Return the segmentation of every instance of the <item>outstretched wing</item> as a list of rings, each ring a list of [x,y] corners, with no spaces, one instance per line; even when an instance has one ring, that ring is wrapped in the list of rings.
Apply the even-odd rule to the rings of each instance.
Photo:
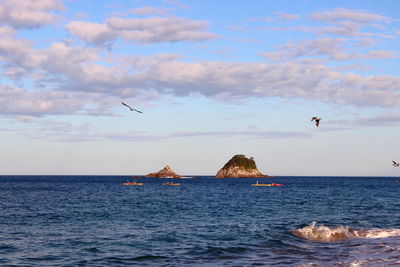
[[[121,101],[122,105],[123,105],[131,109],[132,111],[132,108],[128,105]]]
[[[318,119],[316,119],[316,125],[318,128],[320,120]]]
[[[311,121],[316,120],[318,118],[316,117],[312,117]]]
[[[134,111],[138,112],[139,113],[144,113],[142,111],[135,109],[131,109]]]

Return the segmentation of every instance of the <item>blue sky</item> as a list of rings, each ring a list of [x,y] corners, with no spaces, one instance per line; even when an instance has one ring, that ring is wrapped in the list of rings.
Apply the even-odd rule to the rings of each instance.
[[[400,176],[400,169],[391,166],[391,160],[400,160],[398,137],[400,133],[400,73],[399,69],[400,7],[397,1],[211,1],[158,0],[150,1],[9,0],[0,0],[0,174],[106,174],[138,175],[158,171],[168,164],[179,174],[213,175],[235,154],[253,155],[260,171],[270,175],[367,175]],[[144,113],[131,112],[121,104],[122,100]],[[309,120],[314,116],[323,117],[317,129]]]

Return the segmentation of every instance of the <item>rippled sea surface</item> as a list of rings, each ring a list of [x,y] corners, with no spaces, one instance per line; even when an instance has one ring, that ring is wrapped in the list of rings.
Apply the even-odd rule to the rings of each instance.
[[[114,176],[0,176],[0,266],[7,266],[400,266],[400,183],[396,183],[397,178],[361,177],[282,177],[259,179],[246,178],[238,179],[217,179],[210,177],[195,177],[191,179],[138,178],[143,186],[122,186],[128,177]],[[274,187],[254,187],[250,185],[258,180],[262,183],[278,182],[286,185]],[[180,182],[181,186],[170,186],[160,185],[166,181]],[[345,232],[338,235],[335,231],[343,228]],[[307,235],[297,234],[307,228]]]

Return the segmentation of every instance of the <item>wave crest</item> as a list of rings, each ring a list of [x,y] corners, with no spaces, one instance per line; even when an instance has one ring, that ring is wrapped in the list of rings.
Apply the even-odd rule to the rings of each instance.
[[[356,230],[351,227],[347,226],[329,227],[323,225],[317,226],[315,221],[311,225],[301,228],[292,231],[291,233],[296,236],[305,239],[313,241],[322,242],[330,242],[341,241],[346,240],[352,238],[382,238],[394,236],[400,236],[400,229],[378,229],[360,230]]]

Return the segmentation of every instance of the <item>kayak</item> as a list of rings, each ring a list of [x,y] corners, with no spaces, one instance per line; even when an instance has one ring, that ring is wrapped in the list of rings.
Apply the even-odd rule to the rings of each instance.
[[[256,184],[251,184],[251,186],[284,186],[284,184],[270,183],[272,184],[261,184],[257,182]]]
[[[181,184],[179,183],[165,182],[167,183],[162,183],[162,185],[167,185],[178,186]]]
[[[123,185],[143,185],[143,183],[133,182],[127,182],[123,183]]]

